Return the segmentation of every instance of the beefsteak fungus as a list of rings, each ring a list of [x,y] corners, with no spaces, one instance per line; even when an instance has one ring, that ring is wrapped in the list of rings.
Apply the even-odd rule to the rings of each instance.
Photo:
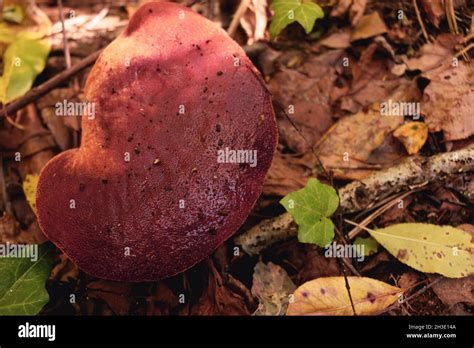
[[[241,226],[258,198],[266,173],[270,167],[277,140],[276,124],[270,96],[258,72],[239,45],[215,24],[186,8],[173,3],[146,3],[135,13],[125,31],[104,50],[90,73],[84,93],[95,113],[82,118],[82,142],[80,148],[62,152],[46,165],[40,176],[37,192],[37,206],[39,222],[45,234],[85,272],[96,277],[120,281],[151,281],[174,275],[187,269],[209,255]]]

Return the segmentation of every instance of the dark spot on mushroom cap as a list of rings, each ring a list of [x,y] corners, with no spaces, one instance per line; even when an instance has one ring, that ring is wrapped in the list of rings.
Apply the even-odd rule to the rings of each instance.
[[[106,179],[101,179],[102,184],[104,184],[104,185],[108,183],[108,180]]]
[[[82,192],[85,190],[85,184],[84,183],[80,183],[79,186],[79,191]]]
[[[223,71],[218,71],[217,74],[217,76],[222,76],[223,75]]]

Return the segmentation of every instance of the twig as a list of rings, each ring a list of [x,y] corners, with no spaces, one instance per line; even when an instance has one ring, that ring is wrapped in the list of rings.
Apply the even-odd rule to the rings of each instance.
[[[366,209],[394,192],[413,190],[413,187],[420,187],[426,183],[436,182],[451,178],[456,174],[470,171],[474,171],[474,144],[466,148],[451,152],[439,154],[428,158],[418,157],[411,157],[394,167],[373,174],[361,181],[354,181],[339,190],[340,208],[341,213],[352,213]],[[235,243],[241,246],[248,254],[258,254],[262,250],[274,243],[296,236],[298,228],[292,217],[289,213],[285,213],[272,219],[265,220],[235,238]]]
[[[416,292],[405,299],[390,306],[384,310],[377,314],[381,314],[389,311],[395,309],[401,305],[405,303],[422,294],[435,285],[442,279],[444,279],[441,277],[436,279],[429,284],[425,286],[421,289]]]
[[[430,40],[423,22],[420,12],[418,7],[417,0],[413,0],[413,3],[416,15],[426,41],[429,42]]]
[[[348,293],[349,298],[353,312],[354,316],[358,316],[357,315],[353,301],[350,289],[350,287],[346,273],[346,272],[343,266],[342,269],[343,269],[343,273],[345,281],[345,286]]]
[[[3,198],[5,211],[11,214],[12,214],[12,210],[10,200],[9,202],[8,194],[6,188],[4,172],[3,163],[3,156],[0,152],[0,186],[1,194]]]
[[[370,222],[388,210],[400,201],[407,197],[415,192],[419,191],[421,189],[415,189],[395,196],[387,203],[378,209],[363,220],[359,225],[363,227],[367,226]],[[348,233],[348,239],[352,239],[356,237],[363,229],[357,225],[355,228]]]
[[[1,112],[0,116],[3,116],[12,114],[29,104],[40,98],[85,68],[95,62],[95,61],[103,50],[96,51],[69,69],[63,71],[44,83],[32,89],[22,97],[5,106]]]
[[[241,1],[235,14],[227,31],[228,35],[232,38],[234,36],[239,24],[241,18],[247,9],[250,3],[250,0],[241,0]]]
[[[67,35],[67,31],[65,25],[64,12],[63,7],[62,0],[57,0],[61,25],[62,29],[63,43],[64,53],[66,64],[66,69],[70,69],[72,65],[70,52]],[[80,90],[79,84],[76,75],[72,82],[73,89],[77,92]],[[74,147],[77,147],[79,142],[78,137],[78,132],[74,131],[73,137],[73,141]],[[77,126],[78,119],[73,120]]]

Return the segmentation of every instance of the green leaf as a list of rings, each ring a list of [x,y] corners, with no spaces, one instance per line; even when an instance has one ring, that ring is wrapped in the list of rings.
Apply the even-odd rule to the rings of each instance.
[[[55,249],[51,243],[45,243],[38,247],[37,261],[33,261],[29,258],[0,258],[0,315],[36,315],[49,300],[49,296],[45,288],[45,283],[50,274],[52,263],[51,251]]]
[[[385,228],[375,230],[364,228],[374,238],[388,251],[400,261],[417,270],[426,273],[437,273],[450,278],[459,278],[468,276],[474,272],[474,260],[473,255],[474,245],[470,234],[459,229],[449,226],[439,226],[430,224],[418,223],[403,223],[389,226]]]
[[[361,246],[363,251],[364,251],[364,256],[369,256],[376,253],[378,249],[379,245],[376,240],[371,237],[364,238],[360,237],[358,237],[354,240],[353,244],[357,246]]]
[[[3,75],[0,79],[0,101],[5,104],[23,95],[30,90],[37,75],[43,71],[50,49],[50,44],[49,40],[33,40],[21,38],[11,43],[6,50],[3,57],[4,69]]]
[[[316,244],[323,247],[331,243],[334,237],[334,226],[332,222],[329,218],[336,210],[339,204],[339,198],[335,190],[330,186],[320,183],[316,178],[309,179],[305,188],[291,193],[284,197],[280,202],[293,217],[299,227],[298,234],[299,242]]]
[[[275,38],[284,28],[295,21],[302,25],[308,35],[312,30],[316,20],[324,17],[324,13],[320,6],[309,0],[273,0],[270,7],[274,12],[274,16],[272,18],[269,30],[270,36],[271,39]]]

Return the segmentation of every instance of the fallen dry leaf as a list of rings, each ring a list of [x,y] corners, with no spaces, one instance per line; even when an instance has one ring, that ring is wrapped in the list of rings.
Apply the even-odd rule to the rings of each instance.
[[[451,66],[447,69],[442,68],[429,72],[424,76],[431,80],[424,92],[423,102],[421,108],[425,121],[429,128],[430,132],[444,131],[444,139],[448,141],[465,139],[474,134],[474,123],[473,119],[474,101],[474,70],[472,64],[467,64],[461,63],[457,66]]]
[[[399,116],[389,117],[382,117],[379,111],[371,108],[367,113],[361,112],[355,115],[348,116],[341,119],[333,126],[332,126],[318,145],[317,150],[318,154],[324,156],[334,156],[338,157],[339,167],[344,168],[352,166],[355,168],[360,167],[360,162],[366,163],[372,152],[382,144],[386,136],[400,125],[403,121],[403,117]]]
[[[319,56],[309,56],[296,69],[281,68],[270,81],[268,86],[280,108],[275,107],[279,128],[280,142],[287,145],[295,153],[305,154],[333,123],[331,109],[329,103],[330,96],[336,77],[335,66],[343,53],[343,50],[332,50]],[[304,140],[299,133],[285,115],[284,111],[305,137]]]
[[[270,262],[266,265],[259,260],[254,269],[252,289],[251,290],[253,295],[259,299],[259,306],[253,315],[285,315],[289,300],[289,295],[295,291],[296,287],[284,269]]]
[[[303,158],[282,155],[279,151],[275,152],[271,167],[264,183],[263,194],[267,196],[284,196],[305,186],[308,179],[312,173],[312,169],[316,165],[314,157],[307,156],[301,157]]]
[[[247,45],[251,45],[256,42],[265,38],[266,27],[268,23],[267,10],[268,4],[267,0],[251,0],[247,9],[241,18],[240,23],[247,35]]]
[[[380,16],[378,12],[374,12],[370,14],[363,16],[353,30],[351,36],[351,42],[363,39],[367,39],[375,36],[383,34],[387,32],[387,28],[383,20]]]
[[[344,49],[350,46],[350,41],[351,33],[347,30],[343,30],[345,31],[336,32],[325,38],[320,41],[320,44],[326,47],[336,49]]]
[[[127,315],[133,302],[135,301],[132,294],[132,283],[118,282],[97,279],[90,282],[87,286],[87,293],[89,298],[100,300],[104,301],[115,316],[116,315]]]
[[[419,57],[416,57],[409,59],[403,56],[402,59],[409,69],[413,71],[418,70],[425,72],[439,67],[443,65],[447,66],[451,65],[455,47],[463,37],[459,35],[447,34],[441,34],[437,37],[435,42],[430,42],[424,45],[419,51]]]
[[[164,282],[158,282],[155,287],[150,296],[148,296],[146,300],[147,304],[146,311],[146,315],[170,315],[171,310],[176,308],[180,305],[177,297]]]
[[[428,138],[428,128],[426,124],[422,122],[409,122],[396,129],[393,135],[401,141],[408,153],[408,154],[412,155],[418,153],[425,143]]]
[[[294,301],[289,304],[287,315],[354,315],[353,310],[346,286],[345,277],[329,277],[327,278],[319,278],[308,282],[299,287],[294,294]],[[366,315],[377,314],[393,303],[403,294],[404,290],[371,278],[347,276],[350,288],[352,300],[357,315]]]
[[[438,28],[441,20],[445,15],[445,12],[443,4],[445,2],[442,0],[420,0],[421,4],[427,15],[430,22]]]
[[[208,283],[207,289],[205,289],[197,304],[191,308],[191,315],[249,315],[250,312],[246,305],[245,299],[240,295],[232,291],[225,285],[221,275],[219,274],[212,261],[208,261],[209,268]]]
[[[474,275],[466,278],[454,279],[444,278],[439,281],[433,285],[433,290],[442,302],[449,307],[453,306],[459,303],[465,303],[469,305],[474,306]]]
[[[349,11],[349,15],[351,22],[351,24],[353,27],[357,25],[361,20],[364,14],[368,0],[353,0]]]
[[[331,14],[329,14],[333,17],[340,17],[344,15],[349,9],[352,3],[352,0],[339,0],[335,6],[331,11]]]
[[[67,282],[74,279],[77,279],[79,274],[79,270],[76,264],[74,264],[63,252],[59,256],[59,263],[55,265],[51,272],[50,279],[54,279],[63,282]]]

